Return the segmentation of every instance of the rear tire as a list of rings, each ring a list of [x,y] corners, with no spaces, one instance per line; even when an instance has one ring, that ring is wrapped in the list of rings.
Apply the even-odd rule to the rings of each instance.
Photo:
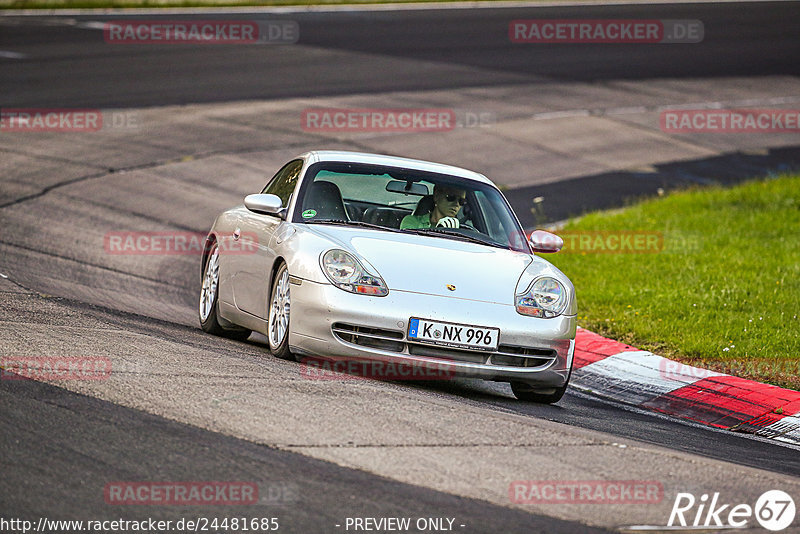
[[[510,382],[512,391],[518,400],[528,402],[533,402],[543,404],[552,404],[558,402],[563,396],[568,386],[569,379],[563,386],[550,393],[541,393],[541,388],[538,393],[531,385],[523,382]]]
[[[219,247],[214,241],[205,260],[199,304],[199,317],[202,330],[211,334],[242,341],[246,340],[250,336],[251,331],[243,328],[229,329],[222,327],[218,311],[219,267]]]
[[[290,286],[288,269],[285,263],[281,263],[276,272],[274,277],[270,294],[270,305],[268,317],[268,327],[267,336],[270,350],[274,356],[287,360],[294,361],[295,357],[289,350],[289,334],[291,299],[290,294]]]

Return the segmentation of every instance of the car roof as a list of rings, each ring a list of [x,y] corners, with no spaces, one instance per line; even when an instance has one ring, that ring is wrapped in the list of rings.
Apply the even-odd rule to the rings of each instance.
[[[347,162],[389,166],[437,173],[460,177],[494,185],[487,177],[479,173],[455,166],[432,162],[400,157],[376,154],[346,151],[320,150],[305,153],[298,157],[308,160],[310,164],[327,161],[336,162]]]

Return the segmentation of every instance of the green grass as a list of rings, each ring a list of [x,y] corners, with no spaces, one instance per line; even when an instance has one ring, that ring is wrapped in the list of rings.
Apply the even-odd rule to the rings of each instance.
[[[577,289],[580,325],[593,331],[682,362],[795,389],[800,389],[800,176],[786,176],[756,181],[730,188],[705,188],[672,193],[665,197],[648,200],[619,211],[593,213],[569,223],[560,233],[592,231],[654,231],[663,234],[663,250],[656,253],[605,253],[565,251],[546,257],[572,279]]]

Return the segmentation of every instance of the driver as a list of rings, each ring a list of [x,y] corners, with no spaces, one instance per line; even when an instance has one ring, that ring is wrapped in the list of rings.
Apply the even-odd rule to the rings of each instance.
[[[459,228],[459,221],[456,217],[461,207],[466,204],[466,193],[464,190],[446,186],[436,185],[434,186],[433,195],[434,206],[430,212],[417,215],[408,215],[404,217],[400,225],[400,229],[413,229],[438,227]]]

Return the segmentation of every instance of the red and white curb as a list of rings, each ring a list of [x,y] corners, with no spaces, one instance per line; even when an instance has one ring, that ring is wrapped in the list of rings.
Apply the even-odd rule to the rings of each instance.
[[[719,428],[748,433],[796,444],[800,443],[800,392],[686,365],[601,336],[578,327],[571,385],[597,395],[635,406]]]

